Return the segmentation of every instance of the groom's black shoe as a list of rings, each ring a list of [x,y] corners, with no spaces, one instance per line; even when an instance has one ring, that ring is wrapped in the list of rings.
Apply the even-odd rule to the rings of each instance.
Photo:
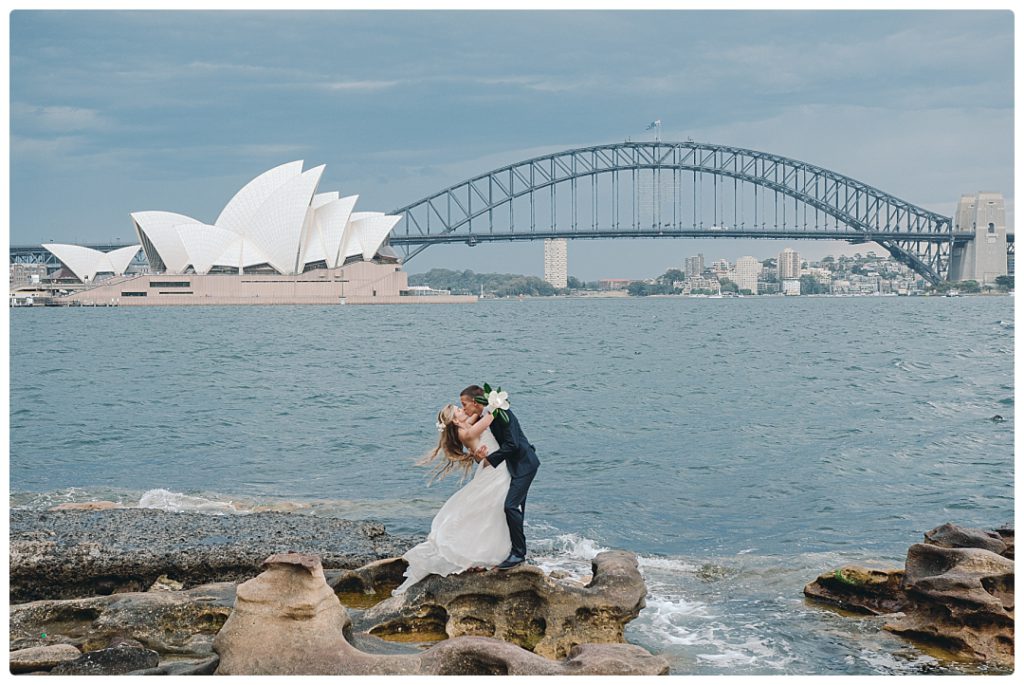
[[[505,560],[498,564],[496,568],[501,569],[509,569],[514,567],[525,562],[525,558],[512,554]]]

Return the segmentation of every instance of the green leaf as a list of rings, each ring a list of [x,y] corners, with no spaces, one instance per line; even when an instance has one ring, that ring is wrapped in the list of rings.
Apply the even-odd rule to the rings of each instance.
[[[491,388],[488,383],[484,383],[483,390],[484,388],[485,395],[490,394],[491,390]]]

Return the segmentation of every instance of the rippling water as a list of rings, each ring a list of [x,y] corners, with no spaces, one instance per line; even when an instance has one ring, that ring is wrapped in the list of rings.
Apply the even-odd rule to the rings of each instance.
[[[989,528],[1013,519],[1013,298],[806,298],[487,301],[469,306],[23,309],[11,310],[11,506],[45,506],[67,500],[109,499],[153,506],[225,513],[266,506],[384,521],[395,532],[426,533],[432,514],[458,485],[453,481],[425,488],[425,472],[412,464],[435,441],[434,414],[466,384],[485,381],[504,387],[543,464],[529,498],[527,533],[532,555],[544,566],[588,574],[588,560],[602,548],[625,548],[638,552],[650,592],[647,609],[629,627],[628,638],[670,658],[674,673],[912,673],[965,668],[947,664],[878,629],[881,619],[845,617],[804,601],[801,589],[818,574],[845,563],[901,568],[906,549],[926,531],[947,521]]]

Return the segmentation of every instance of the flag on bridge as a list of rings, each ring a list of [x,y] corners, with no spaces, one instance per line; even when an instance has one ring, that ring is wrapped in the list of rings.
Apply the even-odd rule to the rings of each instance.
[[[658,119],[649,124],[646,128],[645,131],[658,127],[661,125],[661,121],[662,120]]]

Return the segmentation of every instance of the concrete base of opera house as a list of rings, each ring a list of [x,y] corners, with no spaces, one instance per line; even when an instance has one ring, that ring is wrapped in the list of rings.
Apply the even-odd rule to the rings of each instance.
[[[317,269],[298,275],[254,274],[183,274],[145,274],[114,277],[98,283],[94,286],[65,296],[53,298],[53,304],[93,306],[201,305],[278,305],[308,304],[321,305],[352,304],[435,304],[476,302],[478,298],[474,296],[408,294],[408,277],[397,264],[357,262],[349,265],[332,269]]]

